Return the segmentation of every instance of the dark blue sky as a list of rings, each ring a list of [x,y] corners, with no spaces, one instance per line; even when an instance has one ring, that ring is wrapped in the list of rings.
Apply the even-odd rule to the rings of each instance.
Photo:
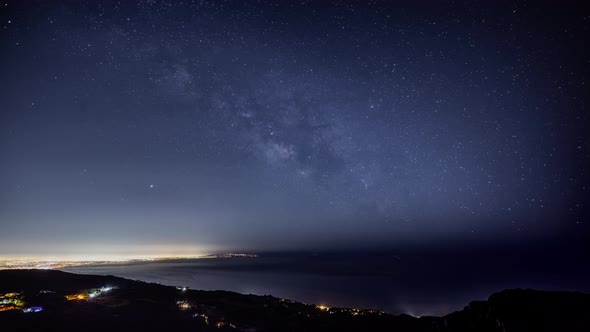
[[[120,1],[3,1],[0,6],[0,252],[4,254],[82,254],[177,253],[237,250],[251,251],[386,248],[415,245],[435,247],[442,244],[515,241],[536,243],[588,234],[588,143],[587,78],[589,73],[588,12],[568,5],[544,5],[539,2],[394,4],[389,2]]]

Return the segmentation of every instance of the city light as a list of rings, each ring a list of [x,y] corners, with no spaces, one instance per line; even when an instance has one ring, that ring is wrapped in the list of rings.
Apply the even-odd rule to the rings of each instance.
[[[17,310],[21,309],[24,307],[25,303],[23,300],[21,293],[11,292],[9,293],[5,293],[4,295],[0,295],[0,311],[4,311]]]
[[[192,306],[189,302],[185,301],[178,301],[177,304],[180,309],[184,310],[191,309],[192,307]]]
[[[74,300],[86,300],[88,299],[88,295],[84,293],[79,293],[77,294],[65,295],[66,299],[71,301]]]
[[[94,299],[99,297],[111,291],[112,290],[118,288],[115,286],[107,286],[99,288],[86,290],[86,291],[75,294],[65,295],[66,299],[70,300],[83,300]]]
[[[43,307],[39,306],[32,306],[34,307],[30,307],[23,309],[24,314],[25,313],[35,313],[43,311]]]
[[[192,259],[201,258],[202,255],[179,256],[179,257],[166,255],[160,256],[156,255],[150,256],[114,256],[90,256],[42,257],[0,257],[0,269],[58,269],[66,267],[75,266],[111,264],[123,264],[135,262],[150,261],[156,261],[174,259]]]

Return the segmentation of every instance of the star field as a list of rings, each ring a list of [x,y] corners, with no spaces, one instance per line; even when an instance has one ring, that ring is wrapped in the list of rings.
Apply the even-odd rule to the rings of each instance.
[[[0,249],[26,253],[40,235],[50,236],[49,244],[60,250],[84,243],[194,245],[210,248],[264,249],[384,247],[427,240],[492,241],[503,238],[529,238],[587,233],[588,160],[587,103],[588,52],[585,48],[589,17],[572,6],[509,1],[495,6],[459,2],[404,5],[386,2],[146,1],[6,1],[0,9],[0,131],[0,243]]]

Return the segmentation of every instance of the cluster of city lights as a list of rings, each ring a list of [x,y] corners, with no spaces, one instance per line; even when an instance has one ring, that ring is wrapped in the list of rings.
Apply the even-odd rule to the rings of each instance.
[[[331,314],[338,313],[342,313],[349,314],[353,316],[366,315],[382,315],[385,313],[382,311],[370,309],[347,308],[335,308],[323,305],[315,305],[316,309],[323,311],[328,312]]]
[[[92,289],[86,290],[86,291],[74,294],[65,295],[66,299],[72,301],[76,300],[80,301],[92,299],[99,297],[118,287],[108,286],[105,287]]]
[[[189,302],[185,301],[177,301],[177,305],[180,309],[185,310],[191,309],[193,306]]]
[[[121,256],[114,255],[108,256],[78,256],[56,257],[0,257],[0,269],[58,269],[75,266],[110,264],[124,264],[137,262],[194,259],[229,258],[248,257],[259,257],[254,254],[229,253],[224,254],[202,255],[185,255],[181,256],[165,255]]]
[[[19,293],[10,292],[12,293],[7,293],[3,295],[0,295],[0,311],[19,310],[23,308],[25,304],[23,300],[22,295]]]
[[[191,312],[193,318],[200,320],[208,326],[213,326],[217,328],[227,328],[236,329],[236,325],[232,323],[228,322],[223,319],[214,319],[211,325],[210,318],[210,314],[214,314],[213,313],[210,308],[194,304],[186,300],[179,300],[175,303],[179,309],[186,312]],[[185,293],[188,289],[188,287],[176,287],[181,293]],[[198,309],[201,312],[194,312]]]
[[[21,310],[25,313],[35,313],[43,311],[43,307],[39,306],[34,306],[26,307],[26,303],[22,294],[14,292],[9,292],[11,293],[6,293],[0,296],[0,312],[4,311]]]

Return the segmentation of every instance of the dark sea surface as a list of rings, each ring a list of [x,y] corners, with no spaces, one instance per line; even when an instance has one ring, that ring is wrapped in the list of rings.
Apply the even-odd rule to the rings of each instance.
[[[391,313],[406,313],[414,315],[443,315],[462,308],[473,300],[484,300],[494,292],[509,288],[531,288],[551,290],[574,290],[588,292],[588,269],[566,259],[560,264],[553,262],[551,270],[542,261],[551,257],[530,258],[490,255],[484,253],[464,254],[459,257],[450,253],[425,255],[371,254],[304,254],[264,255],[257,257],[214,258],[68,267],[61,269],[68,272],[87,274],[113,275],[136,280],[207,290],[228,290],[246,294],[271,295],[303,302],[333,306],[379,309]]]

